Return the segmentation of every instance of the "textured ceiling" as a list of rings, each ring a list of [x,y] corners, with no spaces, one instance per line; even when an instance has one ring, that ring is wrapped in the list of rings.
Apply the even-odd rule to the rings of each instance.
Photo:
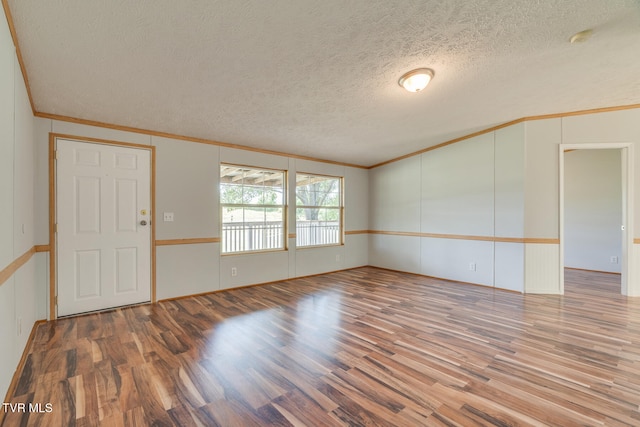
[[[636,0],[321,0],[191,0],[8,0],[37,111],[362,165],[375,164],[507,121],[527,116],[640,103],[640,2]],[[423,93],[407,93],[396,82],[405,71],[420,67],[434,68],[436,77]],[[589,28],[595,30],[590,41],[572,45],[567,41],[573,33]]]

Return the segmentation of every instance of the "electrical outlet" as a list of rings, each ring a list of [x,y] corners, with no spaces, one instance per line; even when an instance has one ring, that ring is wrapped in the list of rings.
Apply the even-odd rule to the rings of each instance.
[[[173,222],[174,220],[174,213],[172,212],[164,212],[163,216],[164,222]]]
[[[618,257],[616,256],[611,256],[610,259],[610,263],[613,264],[618,264]]]
[[[237,269],[236,267],[232,267],[231,270],[231,276],[233,277],[237,276]]]
[[[469,270],[472,271],[476,271],[477,267],[475,262],[471,262],[469,265]]]

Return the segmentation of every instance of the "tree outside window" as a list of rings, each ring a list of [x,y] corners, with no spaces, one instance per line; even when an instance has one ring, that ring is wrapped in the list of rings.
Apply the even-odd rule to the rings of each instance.
[[[333,245],[342,243],[342,178],[307,174],[296,174],[296,243],[298,247],[310,246]]]

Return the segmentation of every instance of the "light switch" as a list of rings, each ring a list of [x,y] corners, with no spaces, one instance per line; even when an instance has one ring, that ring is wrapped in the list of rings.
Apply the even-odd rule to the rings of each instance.
[[[174,220],[174,213],[172,212],[164,212],[163,217],[164,215],[164,222],[173,222]]]

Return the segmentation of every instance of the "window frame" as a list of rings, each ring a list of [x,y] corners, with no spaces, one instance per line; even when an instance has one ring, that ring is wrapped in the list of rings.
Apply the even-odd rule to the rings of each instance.
[[[295,196],[294,213],[296,228],[296,249],[302,249],[319,248],[337,246],[343,246],[344,244],[345,227],[344,222],[345,217],[344,188],[344,176],[322,174],[300,171],[295,171]],[[297,210],[302,208],[303,209],[337,209],[339,213],[338,217],[339,224],[338,237],[338,241],[334,243],[319,244],[311,245],[299,245],[298,241],[299,235],[297,230],[298,226]],[[339,199],[339,205],[335,207],[304,205],[298,205],[298,195],[297,191],[298,187],[297,175],[303,175],[313,177],[318,177],[338,180]]]
[[[258,253],[288,251],[288,198],[288,170],[273,168],[249,165],[219,162],[218,173],[218,198],[220,221],[220,256],[233,256],[247,254],[254,254]],[[233,251],[227,252],[224,251],[224,207],[241,208],[261,208],[265,209],[274,208],[278,208],[282,209],[282,221],[281,234],[282,246],[277,248]],[[221,174],[223,167],[243,169],[249,169],[264,172],[282,173],[282,205],[238,203],[223,203],[221,188],[223,184]],[[247,224],[244,220],[241,224]]]

